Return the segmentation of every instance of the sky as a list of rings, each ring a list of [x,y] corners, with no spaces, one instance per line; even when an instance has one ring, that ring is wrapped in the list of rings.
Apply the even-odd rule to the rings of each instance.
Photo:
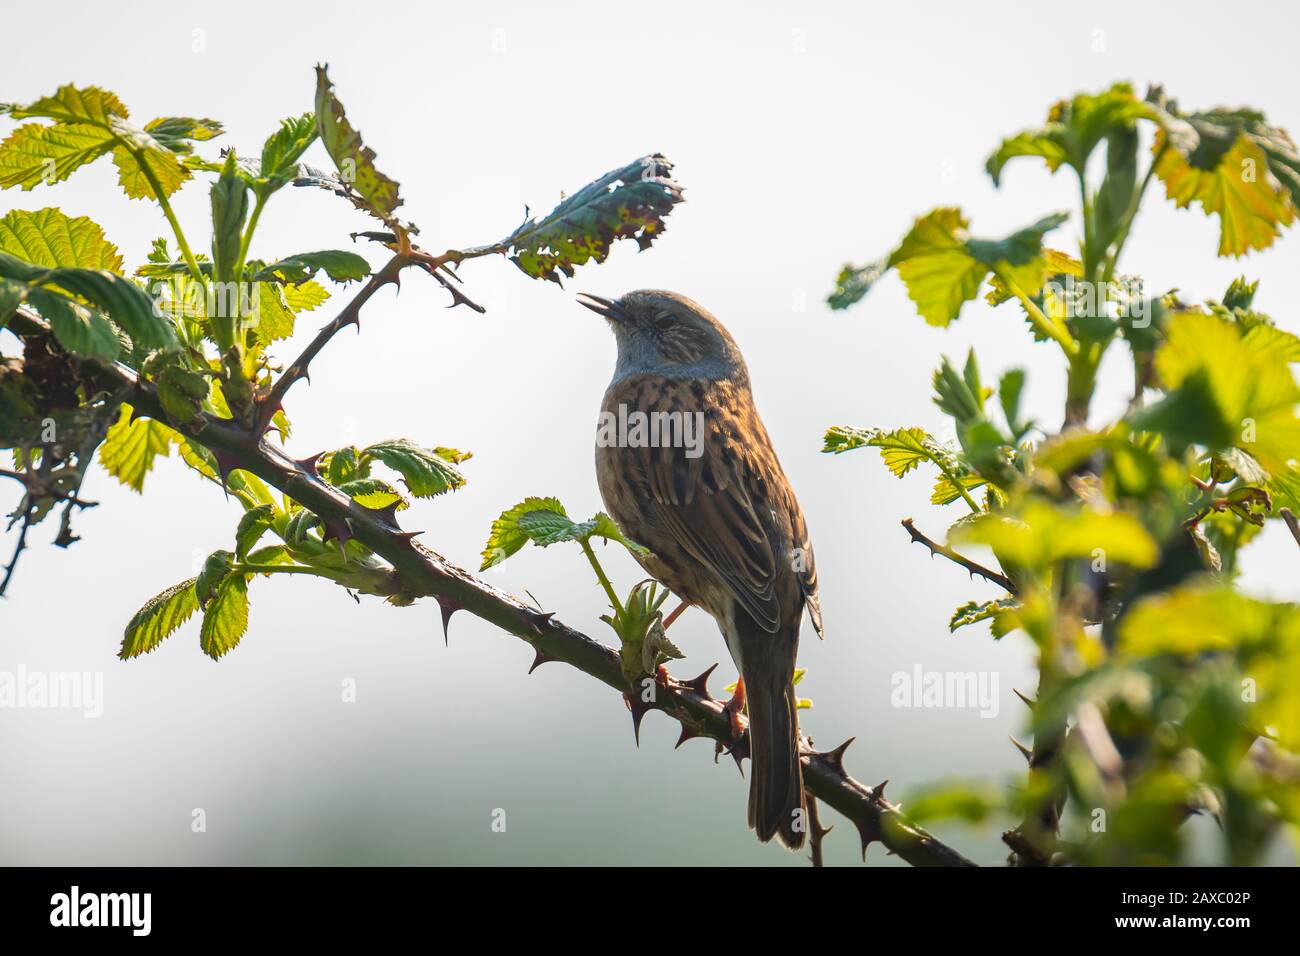
[[[995,643],[983,627],[949,635],[951,610],[998,593],[909,543],[901,519],[938,538],[960,512],[929,505],[930,481],[890,477],[872,451],[831,458],[819,452],[827,425],[920,426],[951,438],[928,394],[938,360],[977,348],[987,379],[1016,365],[1028,370],[1027,409],[1051,428],[1059,424],[1065,375],[1055,348],[1032,344],[1015,312],[973,302],[947,331],[925,326],[892,276],[846,314],[823,305],[841,264],[887,253],[922,212],[959,204],[980,236],[998,237],[1076,203],[1076,183],[1027,159],[1009,165],[997,190],[982,166],[1001,137],[1040,123],[1053,100],[1121,80],[1161,84],[1187,108],[1252,104],[1284,128],[1300,127],[1293,7],[1279,3],[940,3],[364,4],[141,3],[131,10],[76,0],[23,23],[0,66],[0,101],[29,102],[69,82],[112,89],[138,118],[209,115],[225,123],[224,143],[253,153],[281,119],[312,108],[315,63],[327,62],[338,94],[432,250],[493,241],[602,173],[653,151],[668,156],[687,197],[648,252],[626,243],[561,287],[531,280],[504,259],[471,261],[460,273],[487,315],[447,307],[447,293],[417,274],[367,305],[360,334],[338,336],[287,400],[295,455],[394,437],[472,450],[466,489],[404,511],[402,523],[449,560],[474,569],[494,516],[529,495],[556,495],[578,517],[598,511],[592,433],[614,360],[613,337],[573,296],[663,287],[696,298],[728,327],[747,357],[758,407],[805,511],[816,550],[827,639],[804,632],[803,728],[821,747],[855,736],[846,766],[864,782],[891,779],[890,792],[949,777],[1005,779],[1023,764],[1006,737],[1023,733],[1026,715],[1011,689],[1033,692],[1032,649],[1019,635]],[[532,650],[483,622],[457,614],[445,647],[433,601],[400,610],[308,578],[253,582],[251,626],[237,649],[216,664],[199,652],[196,620],[138,661],[115,658],[124,624],[149,596],[193,574],[208,552],[230,547],[239,509],[174,459],[159,461],[140,497],[96,470],[83,492],[102,506],[78,516],[79,542],[66,551],[47,546],[54,522],[41,526],[0,609],[0,670],[102,674],[102,716],[63,709],[0,709],[0,862],[33,864],[805,864],[802,858],[756,842],[745,827],[745,781],[698,739],[674,751],[676,725],[651,713],[635,746],[625,705],[606,687],[559,663],[527,675]],[[1243,261],[1216,260],[1217,224],[1150,193],[1121,267],[1189,300],[1217,296],[1240,273],[1263,280],[1255,304],[1288,329],[1300,244],[1292,237]],[[55,188],[0,192],[0,212],[53,206],[96,220],[134,265],[166,229],[155,207],[125,198],[104,160]],[[603,641],[605,601],[576,547],[525,550],[486,577]],[[261,258],[339,247],[368,221],[323,191],[286,189],[268,208],[252,253]],[[915,671],[976,672],[997,685],[995,712],[894,707],[892,678]],[[1299,598],[1293,542],[1273,527],[1246,559],[1246,589],[1278,600]],[[720,675],[735,676],[712,620],[691,610],[672,629],[685,677],[721,660]],[[983,863],[1005,857],[996,828],[936,827],[943,838]],[[1104,367],[1095,409],[1098,421],[1122,408],[1132,382],[1118,360]],[[194,181],[174,201],[192,236],[209,215],[206,187]],[[631,559],[609,548],[601,557],[621,592],[643,577]],[[827,838],[829,863],[860,858],[851,826]],[[326,319],[306,316],[276,354],[289,360]],[[1057,246],[1077,240],[1077,218],[1052,238]],[[875,845],[869,864],[896,864]]]

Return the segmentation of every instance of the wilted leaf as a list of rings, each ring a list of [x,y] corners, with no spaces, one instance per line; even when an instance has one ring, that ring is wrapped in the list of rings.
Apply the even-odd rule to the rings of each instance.
[[[338,169],[340,178],[360,200],[359,205],[384,222],[390,223],[396,210],[402,202],[398,194],[398,183],[380,172],[374,164],[376,152],[363,144],[360,134],[349,123],[342,104],[333,93],[333,84],[329,81],[325,66],[316,66],[317,86],[315,105],[316,128],[322,142]]]
[[[606,259],[614,240],[633,237],[643,251],[667,228],[664,221],[674,205],[683,200],[681,187],[670,178],[672,164],[659,154],[640,158],[627,166],[609,172],[564,200],[542,219],[528,219],[504,242],[509,258],[529,276],[560,282],[559,273],[572,277],[576,267],[592,260],[598,263]]]

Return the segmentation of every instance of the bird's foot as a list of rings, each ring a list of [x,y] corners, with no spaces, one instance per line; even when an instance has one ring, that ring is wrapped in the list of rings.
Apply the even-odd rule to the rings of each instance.
[[[738,679],[732,696],[723,707],[723,713],[728,717],[733,741],[737,741],[745,731],[745,726],[741,723],[740,714],[745,710],[745,689],[743,679]]]
[[[689,602],[683,601],[667,616],[662,620],[662,628],[666,631],[673,622],[690,606]]]

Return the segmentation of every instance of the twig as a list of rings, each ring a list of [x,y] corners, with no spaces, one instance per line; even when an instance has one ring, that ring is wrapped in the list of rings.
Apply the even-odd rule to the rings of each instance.
[[[1290,509],[1286,508],[1281,508],[1280,514],[1292,534],[1298,545],[1300,545],[1300,521]]]
[[[819,816],[817,799],[809,794],[807,798],[807,812],[810,849],[810,860],[814,868],[823,868],[823,839],[834,827],[822,827]]]
[[[443,609],[444,621],[461,608],[524,640],[535,649],[534,667],[548,661],[562,661],[624,694],[624,700],[642,701],[641,693],[630,695],[618,652],[480,580],[415,541],[413,536],[396,528],[378,511],[365,508],[322,480],[312,469],[290,458],[283,451],[228,421],[204,413],[196,421],[196,439],[230,468],[247,470],[303,505],[327,523],[348,523],[355,539],[388,561],[399,575],[409,595],[434,597]],[[801,748],[801,761],[807,790],[856,824],[865,852],[869,843],[877,841],[908,862],[918,866],[975,866],[971,861],[905,818],[883,795],[883,784],[873,789],[852,778],[842,765],[846,744],[826,753]],[[722,702],[709,694],[704,675],[691,681],[677,681],[661,670],[655,679],[653,699],[632,711],[635,726],[648,710],[659,710],[682,724],[682,740],[703,736],[730,745],[739,757],[730,720]],[[81,368],[111,390],[124,387],[132,390],[127,399],[140,414],[166,421],[166,415],[155,388],[124,367],[87,358]],[[20,308],[9,321],[25,334],[51,335],[44,321]]]
[[[963,556],[947,546],[936,543],[915,528],[912,518],[902,520],[901,524],[908,532],[913,542],[922,544],[928,548],[932,555],[937,554],[942,556],[966,569],[972,575],[978,575],[1001,587],[1013,595],[1017,593],[1016,585],[1006,576],[991,570]]]
[[[359,314],[362,307],[378,290],[389,283],[398,284],[401,269],[410,263],[405,256],[398,254],[391,259],[378,272],[374,273],[363,287],[333,320],[321,329],[299,356],[278,378],[268,394],[259,400],[260,411],[255,432],[259,435],[264,432],[275,412],[282,407],[284,397],[290,388],[300,380],[308,377],[310,364],[316,356],[340,330],[351,324],[359,324]]]
[[[4,597],[21,554],[26,546],[27,534],[31,525],[32,507],[25,495],[23,501],[25,508],[22,514],[22,524],[16,546],[10,561],[6,567],[4,576],[0,583],[0,597]]]

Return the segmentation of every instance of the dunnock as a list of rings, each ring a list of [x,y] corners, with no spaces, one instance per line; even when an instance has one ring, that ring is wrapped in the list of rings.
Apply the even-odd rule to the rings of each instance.
[[[602,429],[596,452],[597,477],[606,508],[626,533],[653,553],[639,560],[645,570],[686,602],[704,609],[715,618],[741,676],[748,710],[752,763],[748,809],[749,824],[765,842],[776,836],[791,850],[804,844],[806,809],[798,752],[799,732],[793,678],[802,614],[806,611],[820,636],[821,620],[814,562],[803,515],[753,403],[747,366],[733,338],[715,317],[687,297],[664,291],[635,291],[616,301],[583,294],[578,301],[607,319],[617,339],[617,365],[603,402],[602,422],[619,427]]]

